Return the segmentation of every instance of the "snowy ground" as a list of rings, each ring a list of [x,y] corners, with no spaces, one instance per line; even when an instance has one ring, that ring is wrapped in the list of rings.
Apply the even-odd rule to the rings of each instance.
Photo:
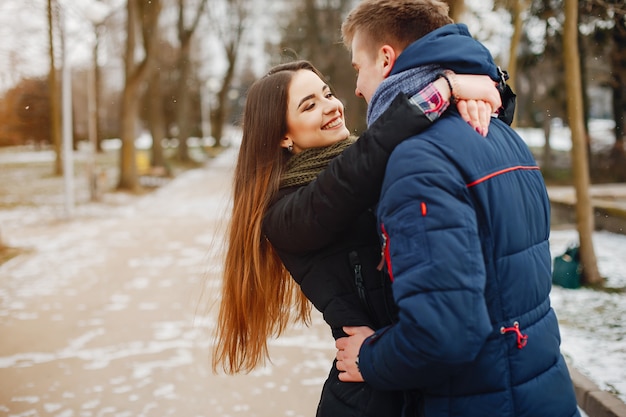
[[[553,304],[561,323],[562,339],[562,350],[571,363],[603,389],[616,393],[622,400],[626,401],[626,327],[623,319],[626,315],[626,294],[618,292],[603,292],[586,289],[571,290],[555,287],[551,296]],[[593,236],[600,272],[606,279],[606,286],[610,288],[626,288],[626,236],[597,231]],[[0,232],[6,234],[23,226],[54,224],[54,228],[62,226],[54,220],[63,217],[62,199],[58,195],[48,200],[40,200],[26,207],[15,207],[0,211]],[[76,217],[102,218],[112,214],[112,206],[119,213],[135,211],[136,205],[149,196],[108,195],[104,204],[79,202],[76,212]],[[551,237],[551,249],[554,256],[561,254],[567,246],[577,241],[577,234],[573,228],[553,230]],[[296,344],[301,343],[304,350],[316,340],[301,336],[277,341],[276,346]],[[45,160],[50,158],[50,152],[26,152],[19,155],[19,159],[35,158]],[[84,221],[79,232],[85,236],[98,236],[101,230],[89,230],[89,226],[98,222]],[[46,247],[46,255],[62,259],[65,255],[63,246],[59,246],[58,252],[55,256],[53,247]],[[220,157],[219,165],[234,164],[232,151]],[[203,201],[211,206],[224,206],[224,194],[219,194],[214,202]],[[0,171],[8,161],[17,161],[13,156],[0,155]],[[83,260],[89,258],[89,248],[98,249],[96,245],[81,248]],[[3,308],[20,308],[19,299],[5,304]],[[321,384],[322,378],[316,376],[314,385]],[[48,281],[45,287],[50,288],[57,284]],[[77,187],[84,187],[83,182],[77,181]],[[167,186],[157,192],[167,192]],[[96,258],[100,255],[96,252],[90,256]],[[3,292],[0,288],[0,301]],[[28,314],[22,310],[19,314]],[[4,366],[0,360],[0,369]],[[65,286],[59,282],[58,287]],[[83,190],[80,195],[86,195]],[[328,341],[322,338],[321,342]]]
[[[626,330],[626,293],[622,291],[610,292],[602,292],[584,288],[575,290],[554,287],[551,296],[553,306],[561,322],[562,344],[563,353],[573,365],[602,388],[618,395],[621,400],[626,402]],[[593,239],[600,272],[606,279],[606,288],[626,289],[626,236],[603,232],[596,232]],[[592,151],[597,151],[605,149],[613,144],[614,140],[613,130],[614,122],[610,120],[592,120],[589,124]],[[551,234],[551,249],[553,257],[562,254],[567,247],[578,242],[578,233],[571,227],[566,229],[553,230]],[[553,149],[568,151],[571,147],[570,130],[557,119],[552,124],[550,142]],[[542,129],[518,128],[518,132],[531,147],[542,147],[544,143],[544,135]]]
[[[626,292],[605,292],[582,288],[574,290],[554,287],[551,294],[552,304],[561,322],[562,351],[572,364],[601,388],[616,394],[626,403],[626,324],[623,319],[626,315]],[[606,232],[595,232],[593,240],[601,276],[606,277],[606,286],[610,288],[626,288],[626,236],[613,234]],[[578,236],[574,229],[552,231],[551,236],[551,248],[554,256],[561,255],[570,243],[577,242]]]
[[[273,364],[261,366],[249,375],[228,376],[210,372],[210,355],[215,318],[215,300],[220,280],[221,257],[216,244],[221,240],[233,160],[227,159],[222,166],[213,160],[209,167],[187,171],[152,193],[141,195],[110,193],[101,203],[86,203],[84,189],[77,193],[79,203],[71,219],[66,219],[62,198],[53,198],[48,189],[59,189],[57,182],[44,173],[46,187],[36,188],[42,198],[25,206],[6,205],[3,179],[8,167],[0,163],[0,225],[5,243],[28,251],[0,265],[0,417],[158,417],[173,416],[196,417],[264,417],[269,416],[306,417],[315,409],[322,383],[332,363],[333,345],[326,326],[316,319],[312,328],[295,327],[270,347]],[[36,185],[31,181],[18,180],[23,189]],[[84,181],[77,181],[77,188],[86,186]]]
[[[604,150],[614,143],[614,121],[601,119],[592,119],[589,123],[589,131],[591,143],[591,148],[593,152]],[[571,149],[571,134],[569,128],[563,124],[561,119],[556,118],[552,120],[550,136],[550,145],[552,149],[562,151],[567,151]],[[543,129],[537,128],[516,128],[516,130],[529,146],[539,148],[543,146],[545,141],[545,135]]]

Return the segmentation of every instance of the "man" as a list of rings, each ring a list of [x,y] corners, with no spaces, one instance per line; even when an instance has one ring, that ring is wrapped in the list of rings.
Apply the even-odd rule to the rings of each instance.
[[[559,348],[560,338],[557,319],[550,305],[551,259],[549,250],[550,210],[545,185],[538,167],[526,145],[510,127],[498,120],[493,120],[486,139],[473,130],[454,112],[448,112],[436,125],[395,148],[389,160],[377,210],[385,266],[393,282],[393,295],[399,311],[398,322],[375,332],[365,328],[344,328],[350,337],[337,339],[337,367],[342,381],[364,381],[379,389],[406,391],[405,416],[561,416],[579,416],[571,379]],[[495,81],[500,76],[488,51],[471,37],[464,25],[452,25],[446,4],[437,0],[363,0],[351,11],[341,27],[345,45],[351,50],[353,65],[358,73],[355,93],[368,101],[368,124],[375,120],[399,90],[408,93],[441,75],[440,68],[491,74]]]

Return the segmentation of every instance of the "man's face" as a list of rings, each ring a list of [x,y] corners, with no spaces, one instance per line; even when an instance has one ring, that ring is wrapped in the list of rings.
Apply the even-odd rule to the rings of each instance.
[[[379,49],[374,56],[371,51],[371,48],[367,48],[367,39],[357,31],[354,36],[351,44],[352,56],[352,65],[357,72],[357,76],[355,94],[359,97],[363,97],[369,105],[373,94],[385,77],[385,67],[384,56]]]

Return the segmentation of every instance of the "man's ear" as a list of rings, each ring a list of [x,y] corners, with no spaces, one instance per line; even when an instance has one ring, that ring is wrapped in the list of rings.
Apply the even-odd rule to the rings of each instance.
[[[391,72],[395,63],[397,56],[395,49],[389,45],[384,45],[380,48],[379,52],[382,64],[383,77],[387,78]]]

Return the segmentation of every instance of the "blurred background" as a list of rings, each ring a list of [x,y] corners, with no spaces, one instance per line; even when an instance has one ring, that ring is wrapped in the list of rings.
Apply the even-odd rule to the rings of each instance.
[[[134,0],[1,0],[0,11],[0,147],[15,146],[51,147],[57,155],[54,173],[61,175],[63,125],[75,150],[86,144],[101,153],[106,146],[120,148],[120,172],[115,181],[118,188],[131,189],[138,187],[138,169],[169,170],[173,160],[182,163],[194,162],[194,149],[201,148],[201,155],[229,144],[229,129],[238,123],[247,87],[273,64],[298,58],[308,59],[321,69],[345,104],[348,123],[357,134],[364,126],[365,103],[354,95],[354,77],[349,55],[341,43],[340,23],[356,0]],[[541,132],[537,152],[547,179],[568,182],[567,164],[559,164],[558,146],[550,145],[551,130],[567,127],[567,86],[564,29],[566,18],[563,0],[450,0],[451,17],[469,26],[471,33],[491,50],[498,65],[510,73],[510,83],[518,95],[515,127],[536,129],[533,138]],[[624,181],[626,177],[623,142],[626,105],[626,43],[625,4],[620,0],[583,0],[577,2],[577,42],[582,79],[583,114],[590,154],[590,171],[594,181]],[[136,157],[136,147],[148,149],[147,157]]]
[[[257,379],[214,379],[199,362],[206,359],[208,337],[189,323],[197,314],[183,309],[204,279],[199,271],[210,265],[209,294],[220,284],[220,251],[207,258],[206,248],[224,235],[213,223],[225,220],[227,193],[240,135],[240,118],[248,86],[276,63],[307,58],[322,71],[345,106],[348,125],[356,134],[364,130],[366,103],[354,95],[355,75],[340,36],[341,21],[358,0],[0,0],[0,309],[2,342],[0,352],[0,413],[22,409],[22,415],[39,415],[31,409],[50,408],[41,415],[75,415],[55,413],[59,403],[77,403],[86,417],[97,398],[126,410],[129,402],[140,408],[146,398],[161,397],[174,401],[172,377],[167,370],[153,380],[142,371],[125,385],[129,367],[154,366],[153,341],[166,340],[161,356],[177,367],[181,356],[185,368],[175,377],[189,381],[180,398],[164,415],[181,415],[182,408],[211,410],[212,405],[253,416],[237,396],[257,398],[260,415],[280,415],[273,407],[288,408],[291,416],[306,415],[314,406],[333,350],[300,328],[303,338],[278,340],[276,378],[265,367],[258,372],[264,388]],[[624,369],[626,296],[626,158],[624,149],[626,102],[626,8],[623,0],[448,0],[454,21],[467,24],[471,33],[489,48],[497,64],[507,71],[518,101],[513,125],[535,154],[547,183],[552,206],[551,250],[555,257],[574,244],[581,246],[576,275],[585,287],[575,291],[554,286],[551,298],[562,324],[564,355],[598,385],[626,402]],[[129,355],[86,384],[83,371],[93,369],[90,358],[117,358],[120,348]],[[201,347],[188,355],[196,338]],[[106,396],[120,393],[120,404]],[[68,401],[68,394],[85,391]],[[308,402],[300,404],[304,391]],[[148,415],[131,412],[116,415]]]
[[[0,0],[0,209],[41,202],[47,195],[62,199],[68,218],[77,202],[97,201],[109,191],[140,192],[159,186],[182,170],[197,167],[238,142],[240,117],[248,86],[274,64],[296,59],[309,59],[323,72],[345,106],[348,126],[357,134],[364,130],[366,103],[354,95],[355,75],[340,36],[341,21],[358,0]],[[623,0],[448,0],[452,19],[467,24],[472,34],[490,49],[497,64],[509,73],[509,83],[518,95],[514,126],[533,151],[549,186],[574,186],[584,283],[601,283],[590,236],[595,226],[589,184],[626,182],[624,117],[626,113],[626,8]]]

